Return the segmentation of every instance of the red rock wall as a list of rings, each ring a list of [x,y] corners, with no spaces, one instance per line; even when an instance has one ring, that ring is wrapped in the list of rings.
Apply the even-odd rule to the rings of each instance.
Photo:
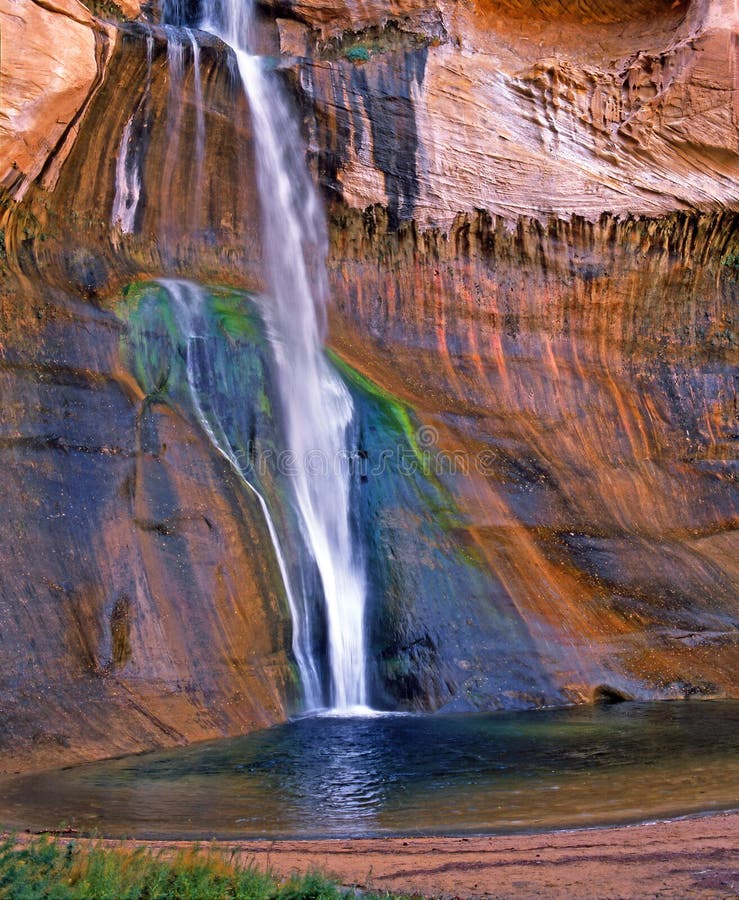
[[[731,372],[737,356],[731,323],[737,295],[736,273],[729,264],[737,250],[737,216],[674,217],[658,222],[626,221],[522,223],[513,231],[486,215],[459,218],[448,238],[407,228],[387,236],[383,215],[338,217],[335,223],[334,297],[340,298],[332,334],[338,351],[387,389],[406,399],[438,436],[438,447],[467,466],[464,476],[451,482],[469,522],[467,539],[481,551],[550,661],[553,678],[582,699],[593,695],[603,666],[641,683],[631,691],[641,697],[736,693],[736,527],[734,429],[736,396]],[[565,664],[555,650],[566,647]]]
[[[277,23],[265,12],[263,41],[302,55],[283,75],[302,113],[313,162],[330,202],[333,347],[378,385],[403,398],[436,433],[435,447],[469,460],[469,471],[448,485],[465,517],[456,538],[487,565],[532,636],[547,676],[573,699],[592,699],[602,681],[637,696],[737,696],[735,421],[738,168],[733,6],[726,3],[506,3],[280,4]],[[201,185],[194,184],[194,72],[187,52],[179,104],[171,105],[164,39],[158,32],[150,71],[143,26],[100,26],[77,4],[57,13],[23,0],[25,29],[57,26],[72,42],[46,41],[36,71],[76,73],[33,90],[27,68],[3,58],[8,113],[0,121],[3,232],[0,333],[2,455],[5,497],[0,625],[3,768],[21,768],[236,732],[279,720],[292,696],[287,620],[259,513],[192,425],[145,396],[119,356],[120,325],[107,308],[123,282],[168,273],[258,287],[258,213],[254,201],[248,114],[230,77],[223,47],[206,39],[201,50],[209,162]],[[123,127],[141,103],[150,76],[142,203],[133,235],[110,226]],[[5,19],[20,6],[6,0]]]

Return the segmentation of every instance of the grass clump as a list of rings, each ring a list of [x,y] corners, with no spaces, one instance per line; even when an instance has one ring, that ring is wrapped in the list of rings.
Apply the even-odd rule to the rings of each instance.
[[[66,843],[41,837],[22,845],[10,837],[0,844],[0,899],[5,900],[343,900],[357,896],[323,875],[312,873],[285,881],[212,851],[208,852],[195,848],[166,857],[143,848],[105,847],[94,844],[80,846],[75,842]]]
[[[369,61],[371,54],[370,47],[360,45],[356,45],[344,50],[344,56],[350,61],[356,63]]]

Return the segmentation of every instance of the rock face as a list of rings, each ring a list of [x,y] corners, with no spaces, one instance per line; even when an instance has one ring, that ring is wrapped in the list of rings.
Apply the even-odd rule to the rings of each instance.
[[[267,725],[282,718],[296,691],[286,649],[289,645],[289,618],[274,565],[270,540],[255,500],[244,493],[229,468],[183,411],[167,404],[165,394],[146,389],[126,368],[122,353],[127,326],[112,314],[50,290],[43,305],[29,305],[25,298],[3,300],[1,452],[4,467],[3,567],[0,594],[0,637],[3,767],[8,770],[65,759],[83,759],[206,737]]]
[[[426,465],[448,488],[456,505],[455,542],[496,578],[485,590],[489,605],[525,622],[543,670],[568,700],[596,697],[603,684],[628,697],[669,697],[736,692],[736,537],[733,364],[737,358],[731,322],[738,288],[726,260],[735,258],[736,214],[669,217],[659,221],[520,223],[515,232],[485,214],[459,217],[448,237],[407,227],[388,235],[385,215],[344,217],[335,223],[334,297],[339,298],[332,331],[337,352],[409,404],[424,427]],[[452,670],[439,697],[444,702],[486,694],[485,662],[504,658],[466,589],[431,615],[433,595],[447,590],[437,572],[401,603],[385,592],[403,610],[382,621],[381,654],[403,657],[427,642]],[[400,571],[414,571],[422,525],[399,510],[384,526]],[[510,684],[490,693],[499,702],[513,701]],[[456,633],[469,629],[459,648]]]
[[[538,0],[399,0],[390,4],[283,0],[262,4],[260,44],[284,55],[281,77],[294,96],[330,215],[331,346],[356,398],[359,449],[370,467],[357,489],[357,511],[369,563],[371,674],[375,702],[417,709],[509,708],[614,697],[737,696],[735,385],[739,183],[735,5],[726,0],[660,3]],[[173,390],[162,335],[166,317],[148,329],[148,357],[131,355],[136,329],[122,312],[126,284],[167,275],[258,289],[260,252],[249,116],[223,44],[147,23],[102,22],[80,4],[3,0],[3,106],[0,116],[1,245],[0,372],[3,394],[0,449],[6,496],[0,600],[0,707],[4,768],[20,768],[232,733],[280,720],[296,701],[289,621],[271,544],[259,509]]]
[[[53,187],[55,171],[43,171],[50,155],[61,163],[77,135],[80,120],[87,104],[99,83],[110,43],[115,40],[115,31],[103,27],[77,0],[67,0],[42,6],[29,0],[10,0],[2,12],[3,51],[0,71],[3,81],[3,107],[0,113],[0,183],[16,201],[22,198],[31,182],[38,178],[45,187]]]
[[[332,150],[327,165],[344,200],[360,209],[378,202],[399,218],[448,231],[457,213],[481,209],[507,218],[581,215],[593,220],[605,211],[615,215],[657,215],[675,210],[736,202],[739,138],[736,98],[736,14],[733,3],[655,3],[575,4],[571,12],[562,12],[561,3],[489,3],[427,5],[422,24],[410,17],[399,24],[396,32],[368,32],[343,50],[348,59],[316,61],[311,71],[311,103],[316,107],[319,124],[318,145]],[[368,60],[356,62],[359,49],[367,49]],[[306,15],[304,6],[297,3],[296,12]]]

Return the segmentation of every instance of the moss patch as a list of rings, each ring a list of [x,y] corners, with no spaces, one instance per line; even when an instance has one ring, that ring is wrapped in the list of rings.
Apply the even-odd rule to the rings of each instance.
[[[261,323],[257,315],[250,297],[241,292],[216,287],[210,289],[212,300],[212,311],[220,327],[226,335],[232,338],[246,338],[252,340],[259,340],[262,336]]]

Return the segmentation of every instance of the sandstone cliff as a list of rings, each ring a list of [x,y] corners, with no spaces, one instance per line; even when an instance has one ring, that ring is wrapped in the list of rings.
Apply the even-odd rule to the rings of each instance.
[[[422,433],[424,471],[367,481],[359,500],[372,564],[372,678],[377,699],[414,708],[491,708],[589,700],[598,695],[669,697],[737,695],[737,631],[735,314],[739,265],[739,166],[735,4],[726,0],[659,3],[537,0],[399,0],[390,4],[287,0],[262,5],[260,38],[266,52],[283,52],[281,73],[302,116],[311,159],[326,195],[331,224],[332,348],[354,370],[365,452],[370,456]],[[225,734],[281,719],[294,701],[287,613],[260,513],[180,404],[145,380],[130,358],[131,324],[119,314],[126,283],[167,274],[258,289],[260,254],[249,117],[220,42],[166,32],[154,23],[101,20],[76,1],[4,0],[0,156],[4,272],[0,326],[4,491],[0,690],[8,768]],[[202,122],[205,165],[193,152]]]
[[[352,207],[381,203],[393,214],[447,231],[457,213],[481,209],[513,220],[520,216],[598,218],[603,211],[616,215],[651,215],[737,202],[738,128],[735,3],[731,2],[595,3],[518,2],[397,4],[403,17],[393,29],[366,22],[367,3],[361,16],[337,13],[335,21],[366,32],[338,44],[339,60],[318,59],[306,77],[319,122],[330,136],[318,133],[318,145],[330,147],[342,195]],[[325,34],[326,20],[311,4],[296,3],[293,11]],[[367,62],[355,62],[361,48],[368,52]]]

